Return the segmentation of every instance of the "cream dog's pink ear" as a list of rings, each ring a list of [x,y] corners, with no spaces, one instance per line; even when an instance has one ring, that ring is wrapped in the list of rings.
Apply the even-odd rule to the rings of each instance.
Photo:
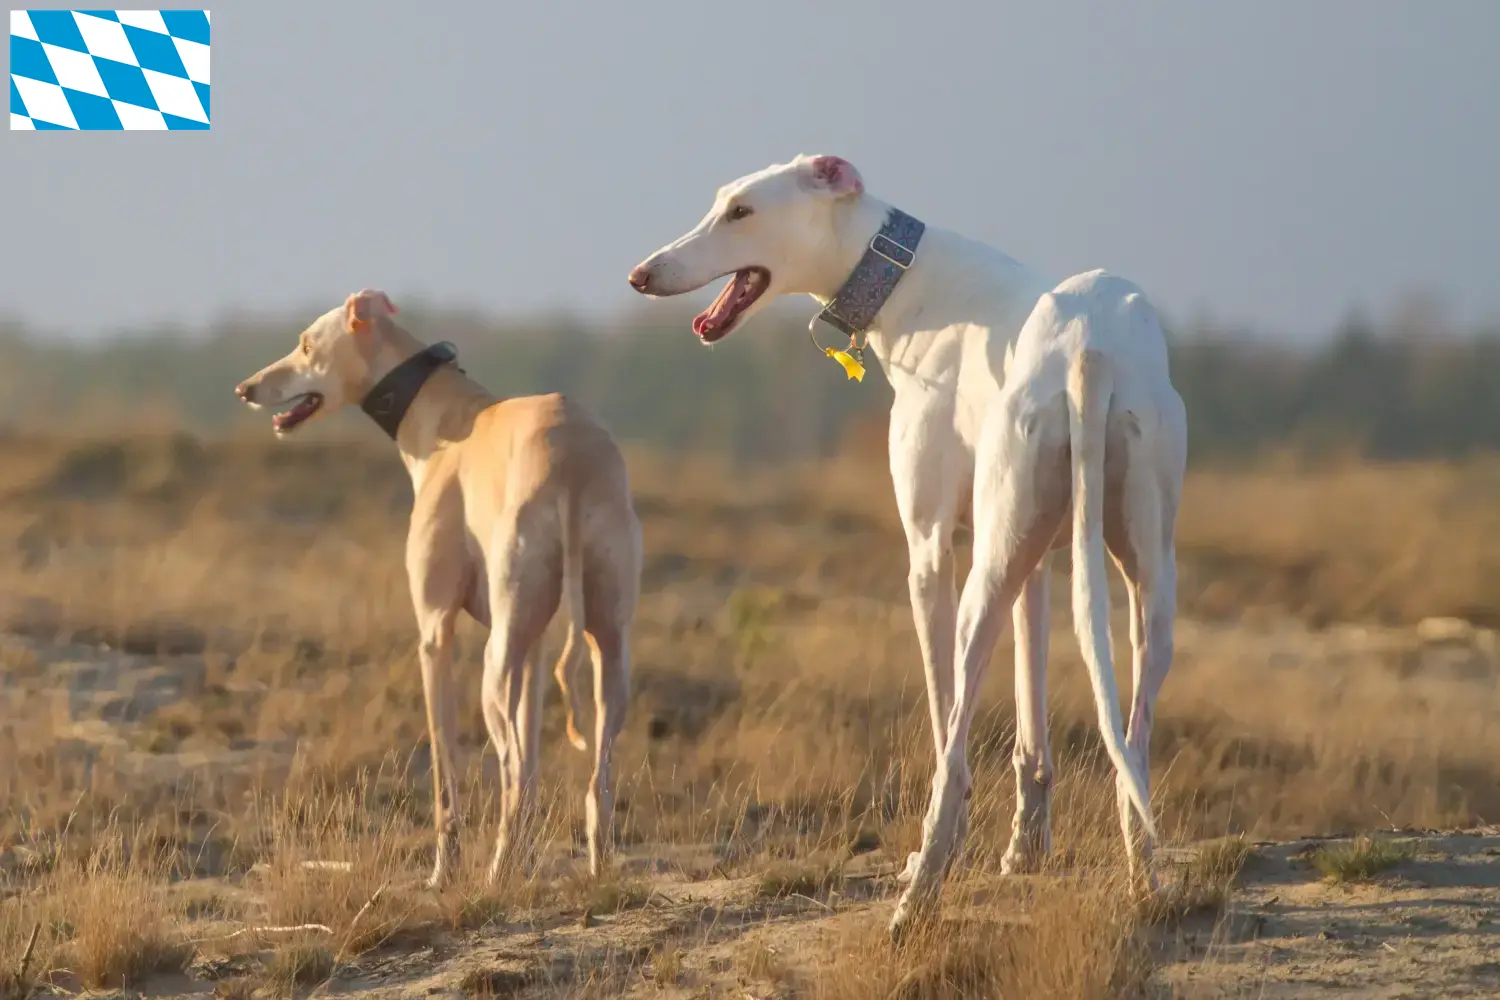
[[[350,295],[345,302],[345,313],[348,330],[352,333],[359,333],[368,329],[378,307],[387,314],[395,314],[397,309],[384,292],[373,289],[364,289],[359,292]]]

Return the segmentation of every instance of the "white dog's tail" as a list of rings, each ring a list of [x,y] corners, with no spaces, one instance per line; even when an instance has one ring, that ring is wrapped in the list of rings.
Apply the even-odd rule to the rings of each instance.
[[[1072,472],[1073,523],[1072,528],[1073,625],[1094,691],[1101,731],[1109,755],[1150,838],[1157,837],[1145,781],[1128,756],[1111,654],[1109,627],[1109,600],[1103,525],[1104,458],[1107,414],[1114,386],[1109,359],[1100,352],[1086,348],[1070,362],[1067,385]]]
[[[586,751],[589,745],[577,729],[576,721],[582,710],[580,698],[572,684],[574,659],[581,659],[584,648],[585,607],[583,589],[583,543],[578,498],[570,494],[563,498],[559,512],[562,559],[562,600],[568,626],[564,648],[554,668],[554,673],[562,691],[567,714],[566,725],[567,739],[577,750]]]

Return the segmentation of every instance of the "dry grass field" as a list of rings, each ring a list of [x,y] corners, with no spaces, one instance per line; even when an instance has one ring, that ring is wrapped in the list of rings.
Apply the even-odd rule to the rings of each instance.
[[[1059,598],[1049,678],[1058,769],[1055,859],[1041,876],[999,878],[1011,809],[1009,639],[1001,641],[976,733],[973,826],[935,935],[894,952],[883,937],[901,861],[915,844],[931,771],[921,672],[906,598],[904,549],[878,448],[802,468],[726,469],[707,459],[629,455],[648,550],[643,598],[634,628],[634,690],[618,763],[618,872],[593,883],[580,854],[586,757],[566,745],[556,690],[548,691],[543,764],[546,852],[534,877],[483,886],[495,772],[475,699],[463,713],[465,872],[449,890],[422,889],[432,852],[425,720],[401,550],[409,488],[394,454],[373,440],[203,441],[180,435],[82,439],[13,434],[0,448],[0,1000],[118,990],[156,995],[567,997],[1387,997],[1492,996],[1500,986],[1500,965],[1488,953],[1500,930],[1500,843],[1484,825],[1500,816],[1500,644],[1486,626],[1500,623],[1500,465],[1195,470],[1183,501],[1178,655],[1159,707],[1153,747],[1153,797],[1171,841],[1163,896],[1140,903],[1123,897],[1112,782],[1100,756],[1087,686]],[[463,629],[466,690],[477,693],[479,631]]]

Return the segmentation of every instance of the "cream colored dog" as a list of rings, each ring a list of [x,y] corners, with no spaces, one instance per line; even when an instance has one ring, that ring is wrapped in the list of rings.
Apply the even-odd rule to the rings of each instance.
[[[586,800],[590,870],[597,875],[607,861],[612,813],[612,746],[623,725],[629,689],[628,629],[638,597],[643,544],[623,458],[607,430],[578,404],[558,394],[498,400],[452,364],[456,357],[448,345],[424,346],[390,318],[396,310],[384,293],[365,289],[316,319],[301,335],[296,349],[236,387],[236,394],[253,407],[277,410],[272,426],[281,437],[318,415],[357,403],[395,440],[415,491],[405,556],[420,635],[420,658],[432,748],[437,849],[430,885],[437,887],[449,876],[458,851],[458,811],[455,760],[454,627],[462,610],[491,631],[485,650],[481,700],[486,725],[499,759],[502,786],[499,831],[489,874],[491,882],[511,860],[528,871],[534,855],[532,831],[543,685],[530,655],[561,602],[571,622],[566,645],[554,671],[568,706],[568,736],[578,749],[588,749],[573,722],[580,707],[568,684],[573,662],[585,641],[592,656],[595,692],[594,769]]]

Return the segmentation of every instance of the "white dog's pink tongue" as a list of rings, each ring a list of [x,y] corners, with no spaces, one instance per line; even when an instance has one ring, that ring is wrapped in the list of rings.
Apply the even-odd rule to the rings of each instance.
[[[733,312],[733,306],[748,288],[749,279],[747,270],[735,273],[729,282],[710,306],[695,318],[692,326],[694,333],[700,336],[715,331]]]

